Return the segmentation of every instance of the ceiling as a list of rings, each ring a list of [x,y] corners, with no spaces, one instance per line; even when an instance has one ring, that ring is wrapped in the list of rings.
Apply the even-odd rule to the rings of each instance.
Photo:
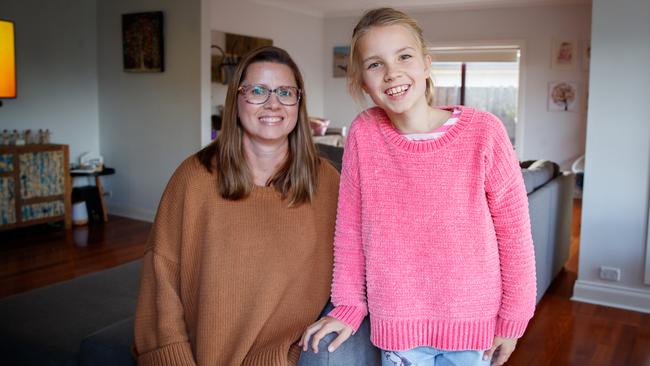
[[[401,10],[416,11],[447,10],[491,8],[506,7],[521,7],[549,5],[591,4],[591,0],[251,0],[252,2],[278,8],[295,11],[318,17],[337,17],[358,15],[365,10],[383,6],[395,7]]]

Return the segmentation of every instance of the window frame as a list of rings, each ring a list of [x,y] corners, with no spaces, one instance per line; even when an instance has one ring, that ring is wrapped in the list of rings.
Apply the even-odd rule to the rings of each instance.
[[[515,149],[517,157],[521,160],[523,158],[525,149],[524,139],[526,122],[525,117],[525,108],[526,82],[527,78],[526,71],[526,42],[523,40],[497,40],[493,41],[469,41],[447,42],[430,43],[428,47],[429,52],[433,55],[438,51],[443,51],[447,52],[455,50],[478,50],[501,49],[519,49],[520,54],[519,61],[519,80],[517,106],[517,121],[515,125]],[[465,81],[461,79],[463,85]]]

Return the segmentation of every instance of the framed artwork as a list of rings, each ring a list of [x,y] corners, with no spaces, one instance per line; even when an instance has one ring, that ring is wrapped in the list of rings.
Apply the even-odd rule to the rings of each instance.
[[[333,78],[345,77],[347,72],[347,66],[350,49],[350,46],[339,46],[333,48]]]
[[[217,31],[211,31],[212,50],[211,67],[211,81],[217,83],[228,84],[239,62],[250,52],[258,48],[266,46],[273,46],[273,40],[264,38],[248,36]]]
[[[164,50],[163,27],[163,12],[147,12],[145,13],[122,14],[123,56],[123,67],[126,72],[164,72]]]
[[[236,55],[240,59],[244,58],[248,53],[258,48],[266,46],[273,46],[273,40],[259,37],[254,37],[230,33],[226,33],[225,39],[226,45],[225,51],[227,54]]]
[[[552,47],[552,68],[559,70],[575,70],[577,63],[578,50],[576,41],[572,39],[554,39]]]
[[[547,103],[548,111],[575,112],[579,112],[579,106],[578,84],[575,82],[550,82],[548,89],[548,101]]]

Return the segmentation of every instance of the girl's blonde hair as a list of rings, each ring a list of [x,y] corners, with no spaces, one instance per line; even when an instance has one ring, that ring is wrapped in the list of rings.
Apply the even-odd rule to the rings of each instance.
[[[391,8],[386,7],[371,10],[365,13],[359,21],[354,29],[351,42],[347,72],[348,88],[350,93],[357,103],[364,105],[364,96],[362,74],[362,61],[359,54],[358,47],[358,41],[374,27],[397,25],[401,25],[411,32],[417,41],[423,55],[429,54],[423,35],[422,30],[415,19],[401,11]],[[425,94],[429,105],[433,105],[433,82],[430,76],[426,81],[426,87]]]

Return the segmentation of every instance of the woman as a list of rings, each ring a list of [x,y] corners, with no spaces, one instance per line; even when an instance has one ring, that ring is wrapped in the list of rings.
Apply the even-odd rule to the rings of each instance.
[[[296,65],[285,51],[273,46],[252,51],[239,65],[229,86],[220,134],[215,142],[183,162],[173,175],[163,195],[145,254],[135,324],[136,353],[139,365],[296,365],[301,351],[295,344],[306,327],[317,318],[329,296],[332,264],[332,245],[339,177],[337,171],[329,164],[321,161],[312,142],[306,109],[303,79]]]

